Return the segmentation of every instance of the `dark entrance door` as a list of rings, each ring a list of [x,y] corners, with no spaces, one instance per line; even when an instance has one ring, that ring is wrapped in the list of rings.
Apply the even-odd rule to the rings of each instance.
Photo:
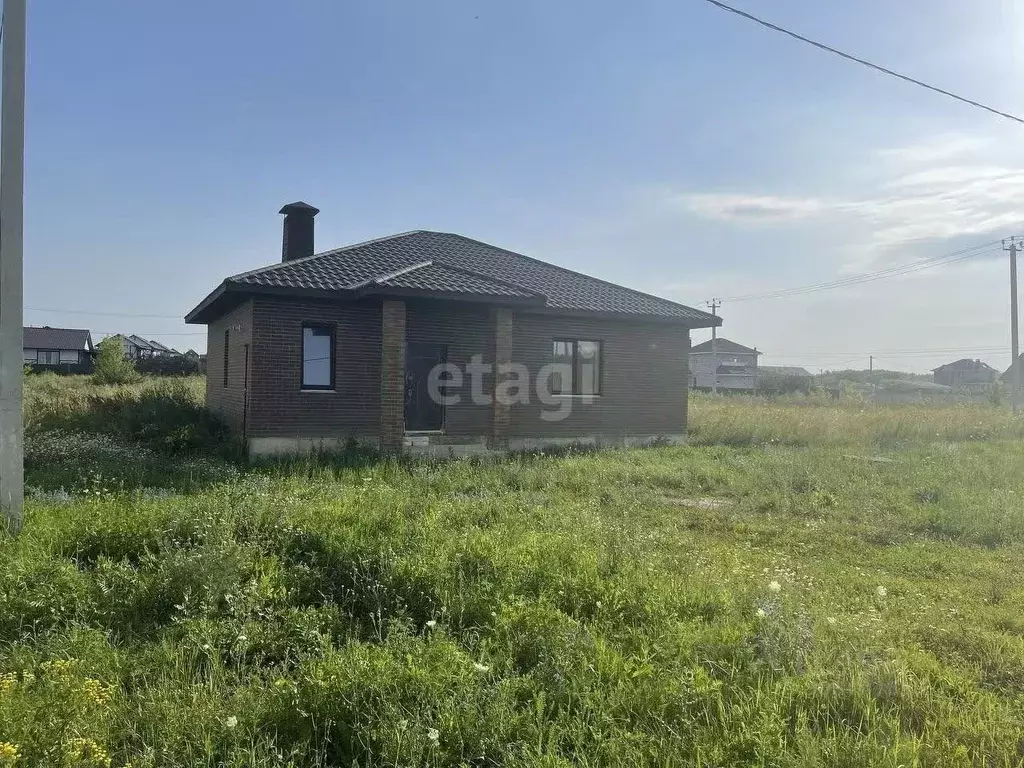
[[[444,428],[444,406],[432,397],[428,386],[430,374],[434,367],[446,361],[446,346],[410,342],[407,346],[405,365],[405,427],[407,431],[438,431]]]

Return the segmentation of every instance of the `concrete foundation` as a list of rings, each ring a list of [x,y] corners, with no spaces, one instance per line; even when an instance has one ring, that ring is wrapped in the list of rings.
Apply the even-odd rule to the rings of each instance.
[[[574,437],[557,437],[517,438],[508,439],[506,447],[499,449],[489,447],[487,438],[453,438],[440,434],[409,434],[404,438],[402,452],[410,455],[440,458],[457,458],[495,454],[507,452],[540,450],[577,445],[608,447],[638,447],[660,444],[678,445],[686,442],[686,436],[682,434],[662,435],[627,435],[623,436],[585,435]],[[343,450],[353,438],[347,437],[272,437],[252,438],[248,439],[248,456],[253,459],[278,456],[307,455],[316,452],[333,452]],[[354,437],[357,443],[377,447],[380,441],[376,438]]]

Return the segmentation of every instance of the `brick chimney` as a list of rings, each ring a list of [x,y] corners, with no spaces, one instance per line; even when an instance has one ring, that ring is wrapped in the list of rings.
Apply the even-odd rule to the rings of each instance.
[[[318,209],[303,202],[296,202],[283,206],[279,213],[285,215],[283,226],[282,255],[282,261],[286,262],[299,258],[312,255],[314,251],[314,217],[319,213]]]

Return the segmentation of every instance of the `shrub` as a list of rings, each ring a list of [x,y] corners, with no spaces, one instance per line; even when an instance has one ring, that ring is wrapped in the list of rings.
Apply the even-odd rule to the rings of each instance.
[[[119,338],[109,336],[98,344],[93,377],[94,381],[99,384],[127,384],[138,380],[140,376],[125,356],[123,346]]]
[[[199,359],[180,355],[169,355],[138,359],[135,363],[135,369],[140,373],[167,376],[185,376],[198,374],[200,370]]]

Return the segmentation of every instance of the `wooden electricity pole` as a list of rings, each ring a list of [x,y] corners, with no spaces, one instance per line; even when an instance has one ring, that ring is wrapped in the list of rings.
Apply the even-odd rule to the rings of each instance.
[[[717,394],[718,388],[718,369],[717,346],[717,326],[712,324],[712,333],[711,346],[713,373],[712,384],[712,392]],[[712,315],[717,317],[717,308],[721,307],[721,302],[715,298],[706,304],[710,307]]]
[[[0,104],[0,514],[8,531],[16,534],[21,528],[24,499],[22,394],[23,390],[23,209],[24,175],[24,106],[25,90],[26,0],[4,0],[2,22],[2,51],[0,81],[2,92]]]
[[[1018,237],[1010,236],[1009,241],[1003,240],[1003,248],[1009,252],[1010,264],[1010,298],[1011,320],[1011,353],[1012,357],[1011,372],[1011,403],[1014,411],[1019,410],[1020,382],[1021,378],[1018,323],[1017,272]]]

